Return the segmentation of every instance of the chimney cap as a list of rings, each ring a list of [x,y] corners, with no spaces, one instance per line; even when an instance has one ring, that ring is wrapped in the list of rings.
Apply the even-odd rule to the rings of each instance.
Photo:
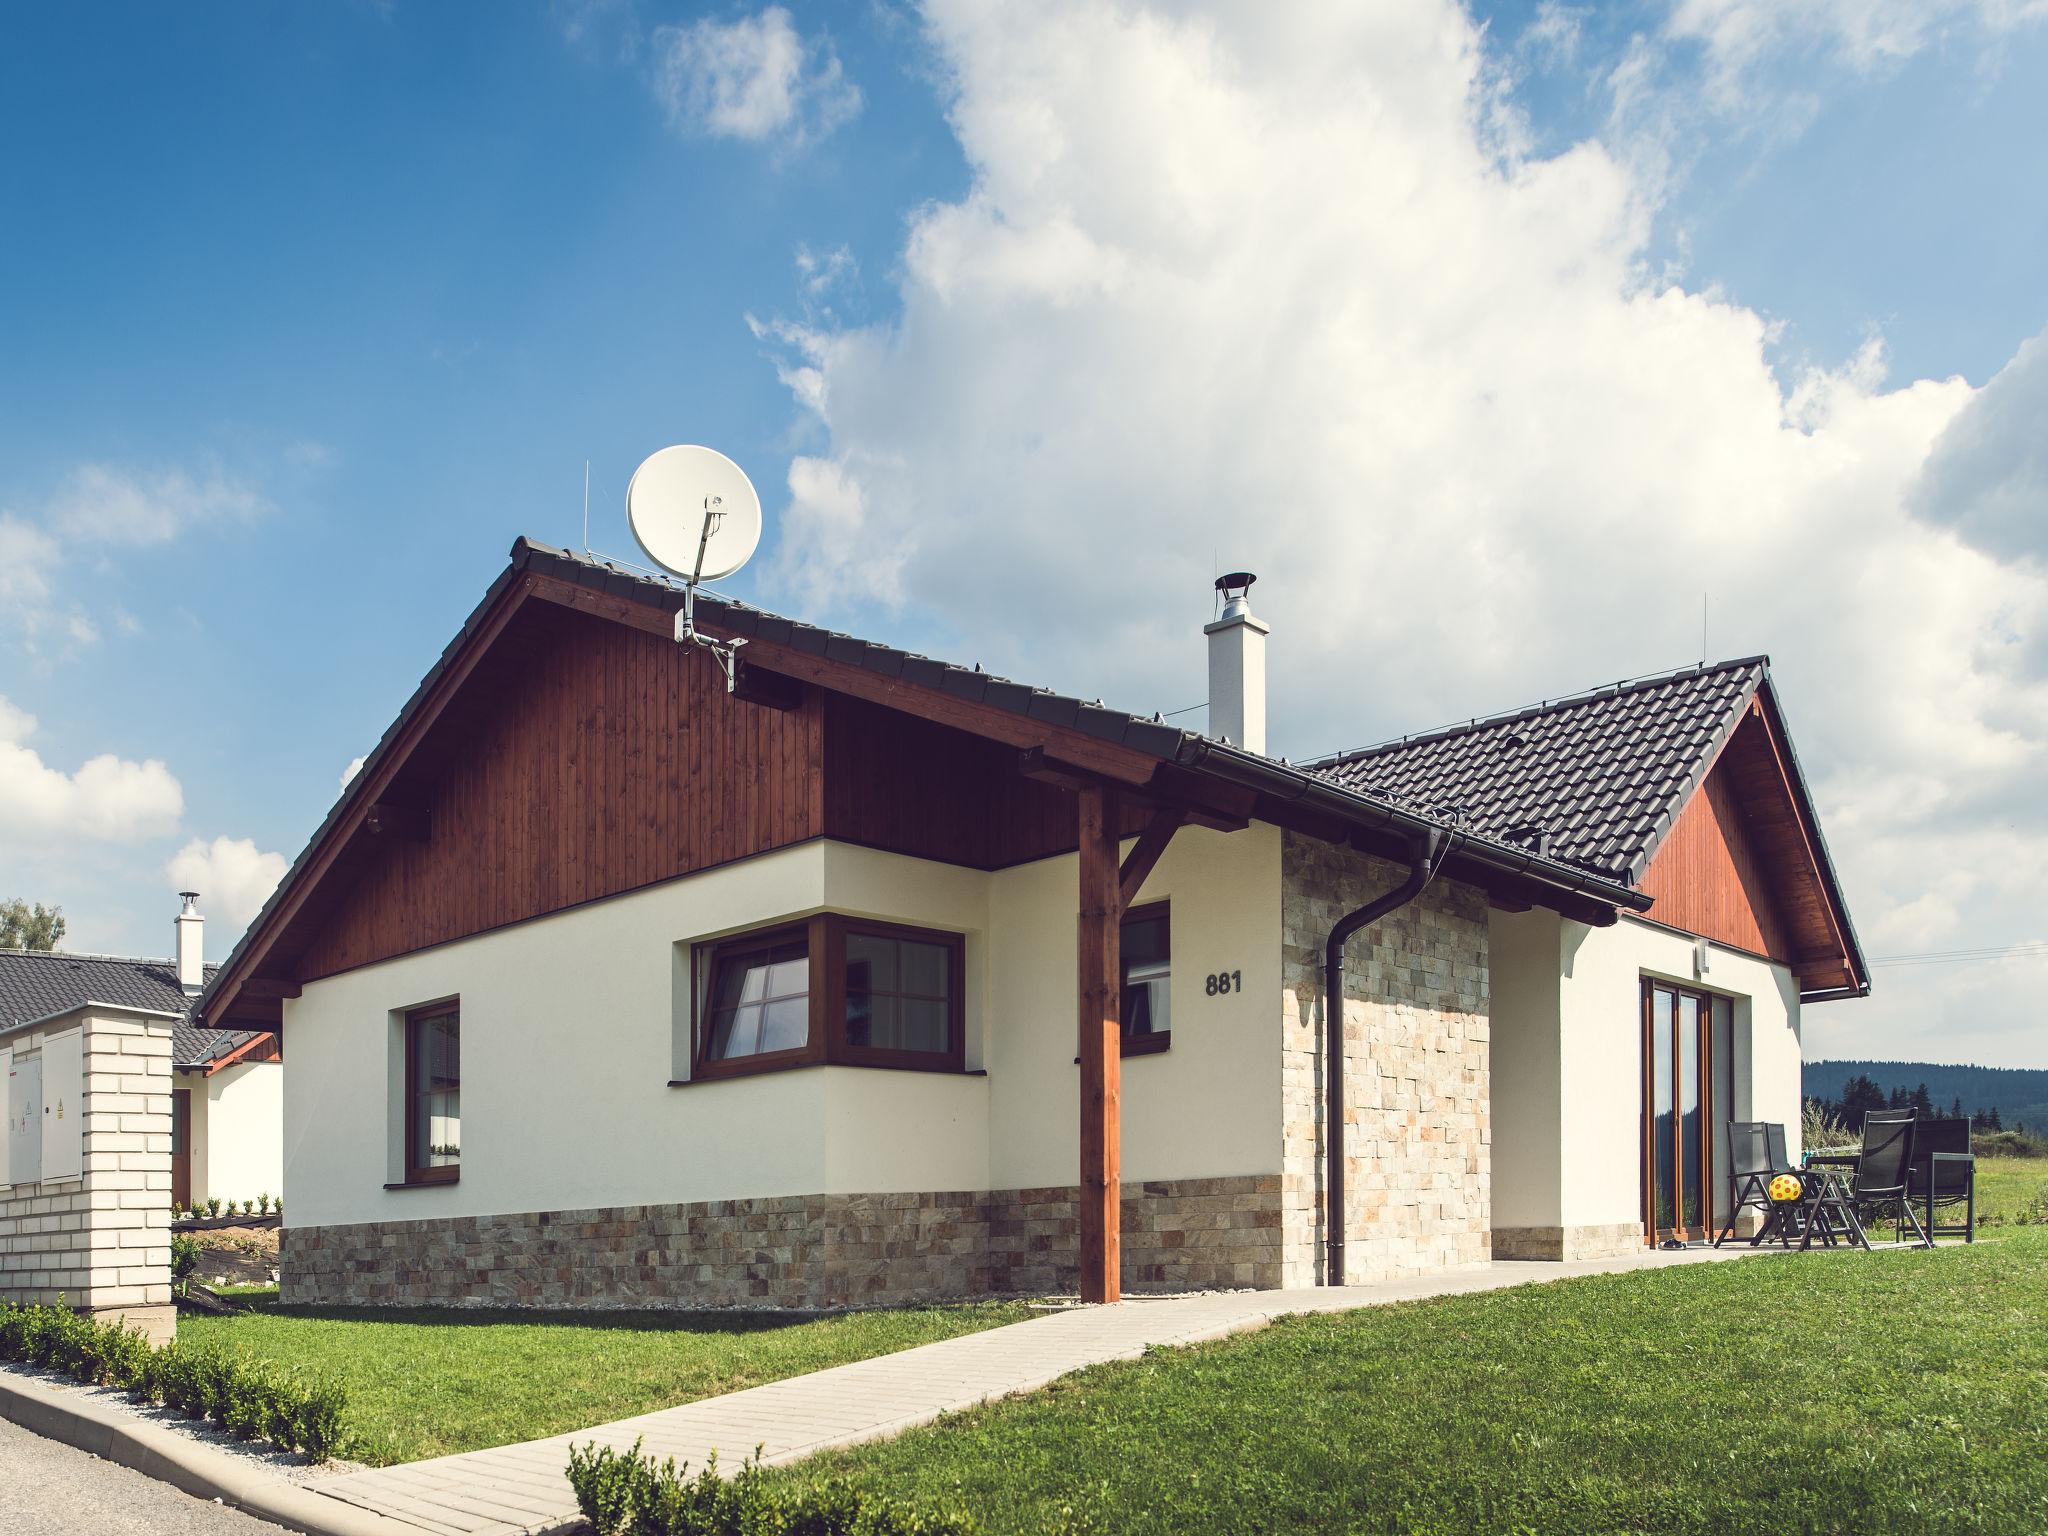
[[[1215,589],[1227,598],[1244,595],[1257,578],[1253,573],[1240,571],[1217,576],[1214,583]]]
[[[196,905],[198,898],[198,891],[178,891],[182,904],[182,914],[196,914]]]

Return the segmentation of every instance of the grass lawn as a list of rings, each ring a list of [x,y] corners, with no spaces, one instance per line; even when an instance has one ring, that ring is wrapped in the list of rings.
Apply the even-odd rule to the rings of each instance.
[[[1257,1335],[1084,1372],[1034,1397],[991,1406],[891,1441],[818,1460],[781,1476],[849,1475],[926,1508],[966,1508],[991,1533],[1087,1532],[1200,1536],[1248,1533],[1896,1532],[2037,1533],[2048,1531],[2048,1228],[2009,1228],[1967,1249],[1775,1256],[1559,1283],[1280,1323]]]
[[[805,1320],[770,1314],[694,1313],[576,1313],[537,1319],[532,1313],[284,1307],[259,1299],[254,1312],[234,1317],[182,1317],[177,1328],[181,1340],[221,1345],[330,1376],[346,1386],[352,1458],[381,1465],[546,1436],[1015,1321],[1031,1314],[1022,1304],[990,1304],[857,1313]]]
[[[2008,1224],[2031,1205],[2048,1212],[2048,1159],[2002,1157],[1981,1159],[1977,1165],[1977,1197],[1980,1220],[1988,1220],[1995,1225]]]

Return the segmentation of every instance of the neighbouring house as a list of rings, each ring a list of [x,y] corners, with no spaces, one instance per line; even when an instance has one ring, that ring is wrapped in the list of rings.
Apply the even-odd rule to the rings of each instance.
[[[203,922],[194,892],[184,892],[174,924],[175,952],[169,959],[128,958],[59,952],[0,950],[0,1033],[30,1024],[60,1030],[68,1019],[97,1005],[114,1005],[170,1020],[169,1195],[174,1206],[202,1208],[211,1197],[227,1202],[256,1201],[263,1194],[281,1195],[283,1174],[283,1075],[281,1046],[275,1030],[208,1029],[190,1019],[191,1008],[217,967],[203,965]]]
[[[1866,971],[1762,660],[1698,667],[1307,765],[1265,754],[1265,638],[1238,575],[1207,631],[1211,711],[1205,735],[698,595],[697,629],[743,643],[730,691],[716,659],[674,639],[679,589],[524,539],[199,1000],[208,1026],[287,1037],[284,1296],[302,1302],[576,1305],[845,1305],[1000,1292],[1293,1285],[1412,1275],[1514,1255],[1562,1257],[1701,1238],[1727,1210],[1723,1122],[1798,1118],[1801,1005],[1867,991]]]

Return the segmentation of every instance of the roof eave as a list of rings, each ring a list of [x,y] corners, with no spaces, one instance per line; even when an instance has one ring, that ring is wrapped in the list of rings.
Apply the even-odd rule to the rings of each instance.
[[[1476,835],[1345,788],[1321,776],[1205,738],[1195,738],[1184,746],[1177,760],[1181,766],[1325,812],[1362,829],[1385,829],[1416,838],[1436,831],[1459,837],[1459,854],[1495,871],[1620,909],[1645,912],[1653,901],[1640,891],[1524,849]]]

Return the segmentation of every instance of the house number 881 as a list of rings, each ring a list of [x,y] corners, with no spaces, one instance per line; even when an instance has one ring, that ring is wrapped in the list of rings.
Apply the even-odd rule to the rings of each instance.
[[[1241,971],[1231,971],[1210,974],[1205,978],[1205,993],[1210,996],[1242,991]]]

